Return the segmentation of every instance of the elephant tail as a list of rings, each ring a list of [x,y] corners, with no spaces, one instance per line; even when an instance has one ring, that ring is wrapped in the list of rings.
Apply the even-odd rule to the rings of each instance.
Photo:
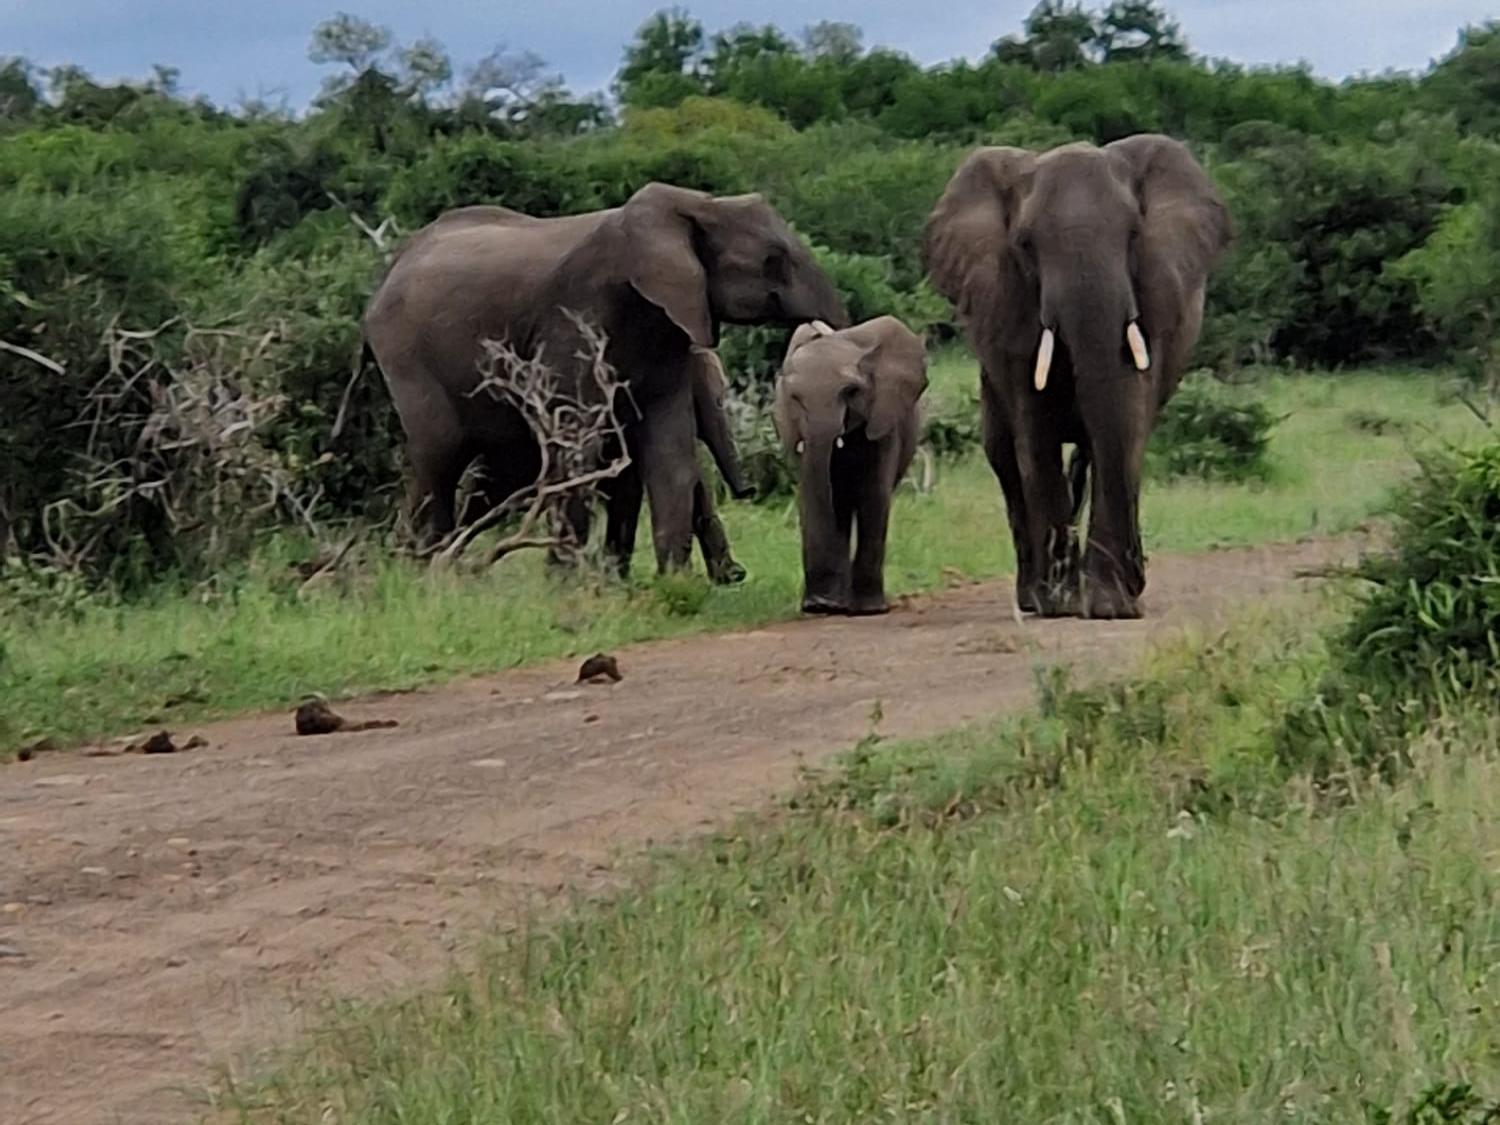
[[[1080,444],[1074,448],[1068,467],[1068,477],[1072,503],[1071,520],[1076,523],[1080,515],[1088,493],[1088,481],[1090,466],[1090,459],[1087,446]]]
[[[330,442],[337,441],[347,421],[349,407],[355,387],[366,371],[378,363],[368,340],[362,331],[359,350],[353,358],[350,377],[343,393],[338,411],[329,438]]]

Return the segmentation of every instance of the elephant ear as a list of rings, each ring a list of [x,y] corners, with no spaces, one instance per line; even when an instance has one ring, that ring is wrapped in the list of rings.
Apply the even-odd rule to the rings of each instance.
[[[866,435],[873,441],[882,440],[894,432],[911,415],[928,384],[925,349],[921,339],[894,317],[881,317],[865,326],[875,334],[872,343],[860,359],[860,372],[870,388],[870,404],[865,426]]]
[[[1172,331],[1190,303],[1200,300],[1209,275],[1230,244],[1234,233],[1229,212],[1213,182],[1183,144],[1164,135],[1142,134],[1108,144],[1105,151],[1119,163],[1139,202],[1142,218],[1138,254],[1139,285],[1147,331]]]
[[[786,352],[787,359],[802,347],[816,339],[833,334],[834,329],[822,321],[816,320],[799,325],[792,336]]]
[[[1021,274],[1010,246],[1010,230],[1035,171],[1036,155],[1022,149],[1009,147],[986,147],[974,151],[954,173],[928,220],[924,233],[923,254],[924,265],[937,290],[948,298],[978,343],[997,343],[1001,317],[1007,309],[1014,313],[1031,304],[1029,289]]]
[[[711,348],[717,344],[717,328],[710,306],[707,273],[696,246],[702,235],[701,220],[713,200],[706,194],[660,184],[650,184],[636,192],[622,209],[630,283],[645,299],[660,308],[694,345]]]

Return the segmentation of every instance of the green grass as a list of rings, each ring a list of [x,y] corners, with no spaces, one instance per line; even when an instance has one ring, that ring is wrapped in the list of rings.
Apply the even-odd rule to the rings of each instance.
[[[1500,821],[1496,715],[1460,715],[1416,753],[1419,766],[1390,788],[1351,776],[1336,802],[1278,765],[1268,746],[1276,715],[1320,661],[1312,613],[1246,622],[1222,637],[1187,639],[1161,652],[1138,681],[1081,692],[1054,681],[1039,714],[911,745],[864,745],[778,817],[659,860],[647,879],[612,903],[581,904],[568,918],[495,943],[472,970],[416,998],[342,1008],[267,1081],[232,1092],[227,1101],[252,1123],[614,1122],[736,1125],[891,1122],[1481,1122],[1451,1107],[1500,1095]],[[1425,1091],[1451,1113],[1415,1115]]]
[[[68,612],[0,613],[0,755],[43,735],[67,743],[161,722],[176,725],[251,709],[289,707],[309,691],[336,695],[404,687],[662,636],[746,626],[792,616],[799,603],[800,568],[795,507],[726,504],[725,516],[733,548],[752,576],[743,588],[711,590],[705,598],[659,595],[646,580],[630,588],[564,588],[546,577],[535,555],[516,556],[486,574],[434,574],[396,559],[374,558],[341,588],[298,596],[277,550],[269,550],[247,577],[226,580],[209,592],[167,594],[125,606],[83,605]],[[1265,395],[1277,413],[1291,413],[1273,442],[1274,478],[1266,484],[1150,483],[1142,504],[1148,551],[1186,551],[1345,530],[1367,517],[1411,468],[1408,441],[1466,437],[1478,427],[1462,407],[1438,402],[1438,379],[1430,374],[1369,373],[1277,379],[1243,393]],[[986,578],[1010,571],[1012,559],[998,488],[981,455],[939,466],[936,489],[926,496],[904,487],[893,520],[887,582],[894,594],[931,590],[954,578]],[[951,353],[932,366],[933,401],[963,401],[976,378],[971,360]],[[1365,416],[1373,411],[1400,424],[1374,435]],[[649,572],[649,549],[640,550],[635,566]]]

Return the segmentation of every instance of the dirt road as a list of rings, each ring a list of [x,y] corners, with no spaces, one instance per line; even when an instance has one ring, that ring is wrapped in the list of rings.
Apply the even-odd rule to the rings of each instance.
[[[1038,662],[1069,661],[1086,668],[1122,668],[1150,637],[1293,588],[1298,571],[1351,551],[1347,541],[1152,559],[1144,622],[1014,621],[1009,582],[969,587],[910,603],[885,619],[801,621],[736,635],[659,642],[619,651],[622,684],[575,687],[576,661],[340,706],[350,718],[395,718],[398,728],[299,740],[286,713],[203,727],[209,747],[172,756],[101,759],[66,753],[0,770],[0,1122],[153,1125],[195,1118],[217,1068],[246,1073],[257,1050],[296,1034],[298,1016],[327,994],[372,993],[442,971],[471,934],[513,918],[536,893],[609,884],[614,857],[628,849],[712,825],[794,782],[799,764],[837,754],[866,732],[875,700],[883,705],[882,733],[899,737],[939,731],[1027,703]]]

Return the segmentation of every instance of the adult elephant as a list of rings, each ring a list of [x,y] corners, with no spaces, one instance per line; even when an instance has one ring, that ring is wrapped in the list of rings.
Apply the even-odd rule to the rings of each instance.
[[[540,466],[537,442],[519,412],[475,390],[484,339],[505,339],[520,355],[543,355],[584,398],[591,385],[575,315],[579,313],[607,335],[605,356],[629,391],[619,404],[634,471],[608,492],[607,550],[623,568],[632,552],[635,520],[622,515],[644,492],[650,504],[656,557],[662,569],[686,566],[690,555],[695,491],[699,482],[694,404],[694,347],[714,347],[722,323],[791,325],[818,318],[841,324],[847,318],[835,288],[782,218],[760,195],[718,197],[662,184],[648,184],[617,209],[543,220],[497,206],[466,207],[447,213],[414,235],[393,264],[364,314],[365,337],[385,376],[405,431],[414,477],[414,497],[425,509],[423,536],[429,542],[453,530],[456,483],[471,460],[483,457],[491,498],[507,496],[533,482]],[[579,504],[570,516],[578,542],[587,539],[589,513]]]
[[[1160,408],[1175,391],[1200,331],[1206,280],[1231,239],[1230,215],[1211,181],[1183,145],[1163,135],[1138,135],[1101,147],[1076,143],[1041,154],[997,146],[974,151],[953,176],[929,219],[924,240],[925,266],[938,289],[953,302],[981,364],[981,407],[985,450],[1004,494],[1018,564],[1017,595],[1022,610],[1050,615],[1137,618],[1145,579],[1137,503],[1147,440]],[[1076,522],[1087,486],[1091,512],[1080,581]],[[1064,442],[1077,445],[1072,492],[1061,456]]]

